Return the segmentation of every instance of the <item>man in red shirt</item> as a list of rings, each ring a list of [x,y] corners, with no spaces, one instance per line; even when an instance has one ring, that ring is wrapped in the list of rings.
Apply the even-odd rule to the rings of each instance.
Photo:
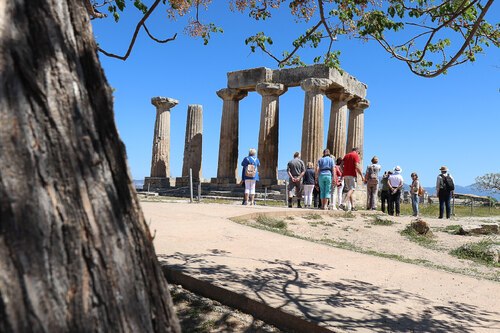
[[[348,208],[347,202],[351,202],[351,210],[354,211],[357,209],[354,206],[352,195],[356,187],[357,178],[357,174],[363,177],[361,168],[360,163],[359,149],[357,147],[353,147],[351,152],[345,155],[343,161],[344,165],[343,169],[344,181],[344,187],[347,192],[344,201],[346,205],[342,204],[339,207],[347,212]]]

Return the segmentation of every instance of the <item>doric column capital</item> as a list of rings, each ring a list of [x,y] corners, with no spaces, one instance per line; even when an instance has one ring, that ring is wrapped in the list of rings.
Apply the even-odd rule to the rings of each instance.
[[[229,101],[230,100],[234,101],[238,101],[242,99],[248,95],[248,92],[247,92],[243,90],[229,88],[225,88],[216,92],[216,93],[219,97],[225,101]]]
[[[301,83],[301,87],[304,91],[309,92],[311,92],[324,93],[327,89],[333,82],[333,81],[329,79],[315,78],[310,78],[303,80]]]
[[[168,110],[175,106],[179,103],[179,101],[171,98],[165,97],[152,97],[151,102],[156,108],[164,110]]]
[[[352,94],[348,92],[343,88],[337,88],[339,89],[330,90],[326,91],[325,94],[328,98],[334,101],[339,102],[346,102],[346,103],[353,99],[355,96]]]
[[[353,109],[359,110],[363,110],[369,107],[369,101],[363,98],[357,97],[355,97],[348,102],[348,108],[351,110],[355,110]]]
[[[278,83],[273,83],[261,82],[256,85],[256,90],[260,95],[264,96],[268,95],[273,96],[279,96],[286,92],[288,88],[282,84]]]

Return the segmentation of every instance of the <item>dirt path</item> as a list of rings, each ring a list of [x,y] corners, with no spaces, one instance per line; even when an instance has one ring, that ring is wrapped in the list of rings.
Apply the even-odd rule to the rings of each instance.
[[[374,332],[401,331],[434,332],[500,332],[500,301],[494,295],[500,295],[500,283],[461,275],[340,249],[256,229],[231,222],[228,218],[251,213],[276,212],[283,215],[286,209],[232,205],[171,203],[152,203],[142,202],[147,221],[156,232],[155,245],[157,253],[171,265],[198,277],[212,282],[317,322],[336,331]],[[358,212],[350,222],[341,222],[341,217],[330,223],[351,223],[347,228],[355,228],[354,221],[364,221],[366,215]],[[296,218],[295,223],[300,226],[301,222]],[[380,233],[386,235],[388,231]]]

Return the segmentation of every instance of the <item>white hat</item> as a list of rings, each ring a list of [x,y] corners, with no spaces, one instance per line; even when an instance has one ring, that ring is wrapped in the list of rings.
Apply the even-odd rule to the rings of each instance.
[[[394,169],[394,171],[400,172],[401,170],[400,166],[396,166]]]

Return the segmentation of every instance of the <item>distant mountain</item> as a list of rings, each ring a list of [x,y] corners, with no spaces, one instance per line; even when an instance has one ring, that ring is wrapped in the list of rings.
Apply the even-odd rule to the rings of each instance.
[[[142,191],[144,183],[144,179],[140,179],[142,180],[133,180],[134,185],[136,189],[141,189]]]

